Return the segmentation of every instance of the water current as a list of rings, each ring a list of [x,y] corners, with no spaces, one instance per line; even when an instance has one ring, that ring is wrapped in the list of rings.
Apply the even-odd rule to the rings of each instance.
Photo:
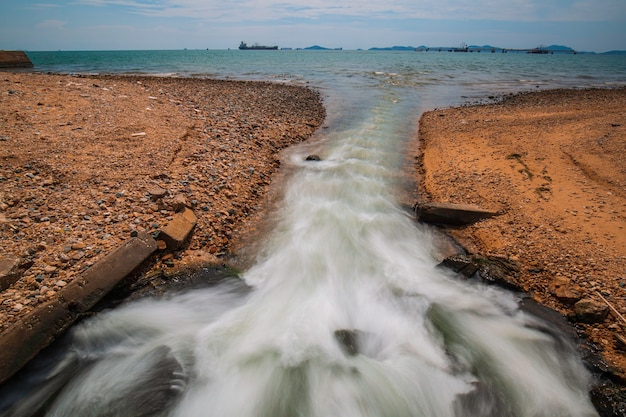
[[[265,70],[233,73],[231,62],[215,72],[221,77],[268,78],[311,82],[324,91],[329,109],[328,127],[312,138],[321,162],[304,162],[308,147],[293,147],[283,157],[289,173],[256,263],[238,277],[215,286],[132,303],[85,321],[72,330],[72,341],[42,385],[4,413],[9,416],[79,416],[274,417],[387,416],[391,417],[550,416],[586,417],[597,415],[587,396],[589,377],[568,340],[534,317],[520,310],[515,294],[461,280],[436,266],[430,231],[414,222],[396,199],[406,146],[414,138],[420,111],[475,96],[521,90],[526,83],[539,86],[548,71],[531,63],[525,67],[506,61],[498,66],[488,61],[507,57],[483,57],[460,65],[457,58],[429,58],[432,62],[414,62],[418,55],[367,55],[367,60],[353,52],[301,57],[294,53],[280,63],[257,64]],[[586,71],[572,69],[575,57],[555,57],[572,76]],[[217,76],[210,71],[193,68],[181,75]],[[236,52],[219,55],[228,62]],[[558,66],[549,79],[560,76]],[[495,75],[483,74],[491,66]]]

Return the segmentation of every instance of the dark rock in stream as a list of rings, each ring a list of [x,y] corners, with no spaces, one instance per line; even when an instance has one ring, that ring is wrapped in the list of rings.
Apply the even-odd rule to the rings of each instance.
[[[354,330],[341,329],[335,331],[334,334],[335,338],[344,352],[345,353],[350,356],[356,356],[359,352],[359,330]]]
[[[600,417],[626,417],[626,382],[619,377],[619,373],[609,367],[602,357],[600,348],[583,339],[584,334],[569,322],[567,318],[558,312],[534,301],[528,297],[522,297],[519,302],[520,310],[540,320],[531,325],[538,330],[549,335],[557,344],[561,352],[577,349],[578,355],[572,351],[571,355],[579,356],[593,376],[590,391],[590,398]],[[438,266],[447,268],[467,278],[479,279],[487,283],[494,284],[513,291],[521,291],[515,280],[515,276],[519,271],[519,265],[510,259],[497,257],[482,257],[474,255],[454,255],[445,259]],[[577,302],[576,319],[581,322],[600,322],[607,314],[607,306],[596,300],[583,300]],[[476,390],[460,397],[457,406],[465,410],[471,410],[476,398],[488,395],[484,386],[477,386]],[[482,410],[480,415],[492,416],[492,410]]]
[[[514,291],[521,291],[516,279],[517,275],[520,271],[520,267],[515,261],[508,258],[494,256],[482,257],[474,255],[454,255],[443,260],[438,266],[448,268],[468,278],[477,277],[485,283],[496,284],[504,288]]]
[[[104,398],[98,404],[75,403],[74,415],[90,415],[89,410],[94,407],[98,407],[101,415],[142,417],[163,415],[182,395],[187,383],[182,366],[171,353],[171,349],[166,346],[158,346],[144,356],[135,369],[128,369],[129,372],[144,371],[137,374],[132,385],[126,387],[123,397]],[[41,373],[34,382],[39,386],[27,396],[7,409],[3,409],[3,405],[0,401],[0,413],[5,417],[35,417],[45,415],[56,399],[61,395],[66,384],[74,378],[90,371],[94,363],[93,358],[85,357],[71,352],[54,366],[48,365],[46,371]],[[17,380],[17,392],[1,392],[6,395],[19,397],[20,385],[29,385],[28,381]]]
[[[134,385],[128,389],[128,394],[116,408],[123,410],[125,415],[136,417],[144,417],[158,415],[167,410],[182,394],[186,386],[186,379],[181,365],[171,354],[171,350],[166,346],[159,346],[146,355],[142,360],[153,365],[148,367],[146,372],[137,378]]]

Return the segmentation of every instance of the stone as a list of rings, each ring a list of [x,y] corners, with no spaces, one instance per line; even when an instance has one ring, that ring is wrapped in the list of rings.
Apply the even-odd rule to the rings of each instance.
[[[580,293],[572,288],[571,281],[567,278],[562,276],[554,277],[553,281],[550,286],[550,292],[558,299],[565,304],[572,305],[579,301],[582,297]]]
[[[359,352],[358,339],[360,331],[354,330],[341,329],[335,331],[334,334],[335,338],[344,352],[345,353],[350,356],[356,356]]]
[[[440,203],[428,202],[426,203],[417,203],[414,208],[418,221],[426,223],[436,224],[453,225],[457,226],[470,224],[498,215],[498,211],[488,210],[472,205],[445,203]]]
[[[460,273],[467,278],[472,276],[479,270],[478,266],[471,256],[467,255],[453,255],[455,256],[450,256],[444,259],[438,266],[443,267],[449,268],[455,272]]]
[[[21,271],[20,266],[20,258],[12,255],[0,255],[0,291],[4,291],[20,279],[23,271]]]
[[[165,241],[168,249],[173,250],[178,249],[185,241],[190,234],[197,223],[197,218],[191,209],[185,208],[182,212],[176,213],[168,224],[160,230],[159,238]]]
[[[582,297],[580,293],[570,288],[566,287],[560,287],[554,290],[553,295],[560,301],[568,305],[572,305],[579,301]]]
[[[312,155],[308,155],[305,159],[307,161],[321,161],[321,160],[320,156],[315,154],[310,154]]]
[[[183,194],[177,194],[171,199],[170,203],[172,207],[175,212],[180,212],[184,210],[185,208],[189,207],[189,205],[186,198]]]
[[[468,278],[472,277],[477,273],[479,278],[484,282],[488,284],[495,284],[501,287],[516,291],[522,291],[517,282],[517,276],[520,270],[519,265],[513,260],[508,258],[495,256],[482,257],[474,255],[454,255],[445,259],[437,266],[446,267]]]
[[[479,266],[479,274],[482,280],[486,281],[488,283],[493,283],[513,291],[522,291],[517,281],[517,276],[520,270],[518,263],[512,259],[495,256],[490,256],[483,258],[477,258],[476,260]]]
[[[577,321],[589,324],[597,323],[603,321],[607,316],[609,312],[609,307],[603,302],[587,297],[580,300],[574,304],[574,311]]]
[[[153,201],[155,201],[162,198],[166,196],[167,192],[167,190],[157,185],[150,185],[147,189],[147,191]]]

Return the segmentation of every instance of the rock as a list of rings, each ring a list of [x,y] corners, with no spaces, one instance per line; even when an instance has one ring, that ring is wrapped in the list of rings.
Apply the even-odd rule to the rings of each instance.
[[[20,258],[12,255],[0,255],[0,291],[3,291],[19,280],[21,277],[23,272],[20,267]]]
[[[175,212],[180,212],[189,207],[189,205],[186,198],[183,194],[177,194],[171,199],[170,203],[172,207]]]
[[[452,225],[465,225],[474,223],[478,221],[498,215],[498,211],[487,210],[476,206],[470,205],[446,203],[436,203],[431,202],[427,203],[417,203],[414,208],[418,220],[425,223]]]
[[[315,154],[310,154],[312,155],[308,155],[305,159],[307,161],[321,161],[321,160],[320,156]]]
[[[577,321],[589,324],[597,323],[603,321],[607,316],[609,312],[609,307],[604,303],[591,298],[583,298],[574,304],[574,311]]]
[[[342,329],[334,331],[335,338],[344,352],[350,356],[354,356],[358,354],[359,350],[358,341],[360,332],[357,330],[353,330]]]
[[[474,275],[478,270],[478,264],[474,261],[472,257],[468,255],[454,255],[446,258],[437,266],[443,267],[447,267],[455,272],[460,273],[464,276],[468,278]]]
[[[626,337],[620,334],[616,333],[615,335],[614,333],[615,344],[615,348],[623,352],[626,352]]]
[[[191,209],[185,208],[182,212],[176,213],[171,221],[163,228],[160,231],[159,237],[166,242],[167,248],[171,250],[178,249],[185,241],[197,223],[197,218]]]
[[[559,276],[554,278],[553,282],[550,286],[550,290],[553,295],[562,302],[569,305],[573,305],[582,298],[581,294],[572,288],[570,280],[565,277]]]
[[[489,283],[494,283],[502,287],[515,291],[521,291],[516,278],[520,270],[519,265],[513,260],[508,258],[493,256],[483,258],[476,258],[479,265],[479,276],[485,281]]]
[[[502,287],[515,291],[521,290],[517,282],[517,275],[520,271],[519,266],[516,262],[508,258],[493,256],[483,257],[468,255],[454,255],[443,260],[438,266],[450,268],[452,270],[459,273],[468,278],[473,276],[477,272],[480,279],[489,284],[496,284]]]
[[[167,190],[157,185],[152,185],[147,188],[147,191],[153,201],[155,201],[162,198],[167,194]]]

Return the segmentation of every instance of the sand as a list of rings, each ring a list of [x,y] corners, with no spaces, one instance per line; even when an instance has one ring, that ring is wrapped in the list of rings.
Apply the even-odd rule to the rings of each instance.
[[[517,284],[534,299],[566,315],[598,349],[612,366],[622,374],[626,368],[626,358],[620,338],[624,333],[626,306],[626,89],[558,90],[535,92],[506,97],[495,105],[472,105],[450,109],[440,109],[425,113],[420,122],[419,178],[422,198],[429,201],[470,204],[501,211],[502,215],[465,227],[447,229],[448,233],[472,254],[504,257],[517,261],[521,268]],[[585,297],[607,305],[609,316],[598,323],[582,324],[575,317],[575,302]]]

